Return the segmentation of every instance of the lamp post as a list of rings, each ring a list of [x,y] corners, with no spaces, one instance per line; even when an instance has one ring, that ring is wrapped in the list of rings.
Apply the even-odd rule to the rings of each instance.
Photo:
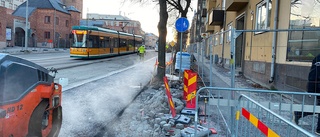
[[[25,52],[27,50],[28,42],[28,0],[26,0],[26,20],[25,33]]]

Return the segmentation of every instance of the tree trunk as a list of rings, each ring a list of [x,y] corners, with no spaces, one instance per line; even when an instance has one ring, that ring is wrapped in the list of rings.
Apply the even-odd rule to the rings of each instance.
[[[157,72],[157,76],[158,80],[162,80],[165,75],[166,66],[165,63],[166,58],[165,57],[165,47],[166,43],[167,29],[166,27],[168,18],[167,5],[167,4],[166,0],[159,0],[160,12],[160,20],[158,25],[159,37],[158,54],[158,60],[159,62]]]

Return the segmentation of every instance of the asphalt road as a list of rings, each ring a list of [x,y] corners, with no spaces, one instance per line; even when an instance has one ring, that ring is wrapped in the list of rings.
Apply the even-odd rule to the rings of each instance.
[[[60,78],[68,78],[68,85],[63,87],[62,103],[63,109],[63,122],[60,134],[61,137],[70,136],[93,136],[106,126],[109,121],[113,120],[134,98],[141,90],[142,87],[147,84],[154,74],[154,66],[157,56],[157,52],[152,51],[148,51],[143,61],[136,54],[132,54],[123,56],[102,59],[88,60],[71,59],[68,53],[33,54],[23,55],[16,55],[48,68],[54,67],[59,69],[54,82],[58,82]]]

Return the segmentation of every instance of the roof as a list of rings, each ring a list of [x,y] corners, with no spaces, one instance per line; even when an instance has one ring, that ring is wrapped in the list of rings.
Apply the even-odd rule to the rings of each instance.
[[[80,12],[80,11],[73,6],[70,6],[66,9],[69,11]]]
[[[89,13],[87,14],[88,18],[92,19],[91,18],[97,19],[112,20],[131,20],[131,19],[125,16],[119,15],[115,15],[101,14]]]
[[[52,9],[68,14],[70,14],[69,10],[71,11],[75,11],[79,12],[76,8],[72,6],[67,8],[60,0],[28,0],[28,12],[30,16],[34,10],[35,11],[37,9]],[[25,15],[26,7],[26,2],[25,2],[19,6],[13,13],[14,16],[24,17],[25,19],[26,13]]]

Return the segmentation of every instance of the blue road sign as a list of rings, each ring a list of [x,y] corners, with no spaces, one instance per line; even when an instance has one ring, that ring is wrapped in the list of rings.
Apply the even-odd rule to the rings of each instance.
[[[181,17],[182,18],[178,18],[176,21],[175,26],[177,31],[180,32],[186,32],[184,31],[188,30],[189,26],[189,20],[188,22],[187,18]]]

